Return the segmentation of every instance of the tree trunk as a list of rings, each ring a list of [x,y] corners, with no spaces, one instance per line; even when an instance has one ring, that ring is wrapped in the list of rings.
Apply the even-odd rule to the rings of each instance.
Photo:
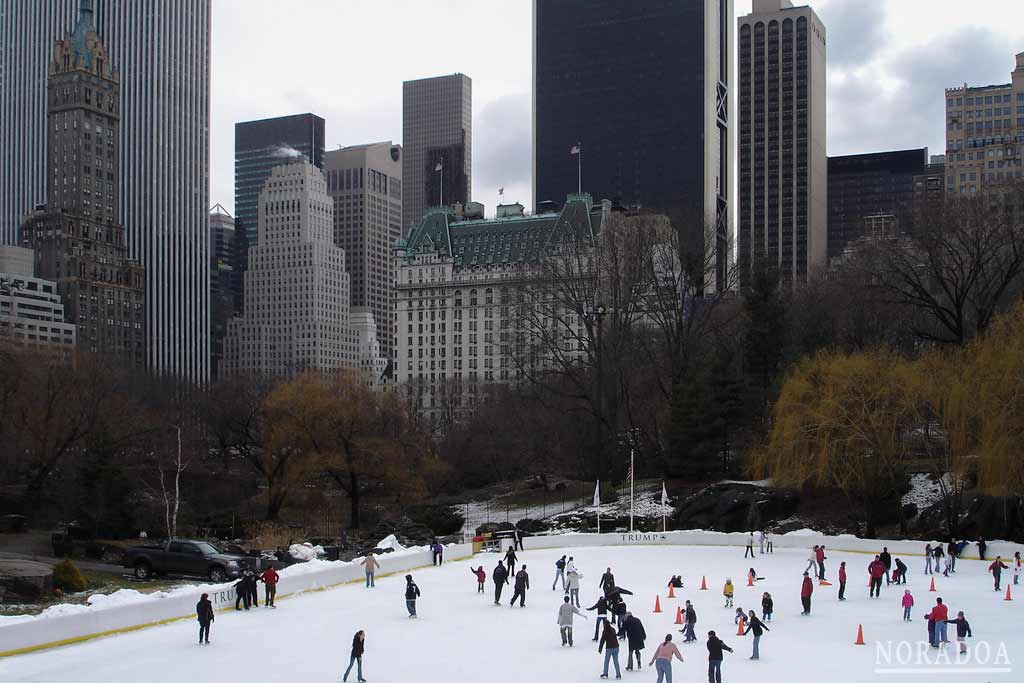
[[[354,472],[349,472],[350,488],[349,494],[350,500],[350,528],[355,529],[360,528],[360,502],[361,504],[359,485],[359,480],[358,475]]]

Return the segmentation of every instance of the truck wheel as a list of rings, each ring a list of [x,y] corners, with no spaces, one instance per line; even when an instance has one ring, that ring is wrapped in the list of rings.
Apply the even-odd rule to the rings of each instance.
[[[137,562],[134,567],[134,576],[141,580],[146,580],[151,578],[153,573],[150,565],[146,562]]]
[[[221,583],[225,582],[226,578],[226,573],[224,569],[220,567],[214,567],[209,570],[209,578],[211,582],[216,583]]]

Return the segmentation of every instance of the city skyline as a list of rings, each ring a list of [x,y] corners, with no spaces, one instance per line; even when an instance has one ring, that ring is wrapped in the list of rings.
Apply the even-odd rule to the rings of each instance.
[[[285,14],[270,0],[220,0],[214,3],[211,140],[211,199],[233,211],[233,126],[236,122],[311,111],[327,120],[326,148],[388,140],[402,142],[402,81],[457,72],[469,74],[474,80],[473,124],[474,132],[472,196],[492,213],[502,186],[505,200],[533,206],[530,171],[531,107],[531,0],[479,3],[451,0],[443,14],[430,6],[403,0],[363,6],[340,6],[318,0],[304,1]],[[936,155],[944,150],[944,88],[967,82],[973,85],[1006,82],[1014,54],[1024,50],[1024,8],[998,0],[981,0],[968,15],[953,1],[873,0],[857,3],[823,0],[810,3],[829,29],[828,100],[828,152],[830,156],[928,146]],[[416,50],[415,62],[391,58],[376,61],[374,70],[339,68],[338,51],[330,37],[338,26],[385,24],[396,42]],[[271,31],[281,35],[294,29],[306,36],[302,66],[276,51],[254,52],[246,36]],[[479,27],[451,41],[430,40],[454,13],[461,17],[460,25]],[[352,31],[346,43],[355,53],[375,50],[380,38]],[[736,0],[735,14],[738,18],[750,12],[752,0]],[[329,87],[341,77],[346,87]]]

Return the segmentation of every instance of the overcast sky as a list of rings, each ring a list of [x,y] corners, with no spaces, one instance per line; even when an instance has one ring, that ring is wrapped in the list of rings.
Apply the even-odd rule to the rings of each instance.
[[[326,148],[384,140],[401,141],[402,81],[462,71],[473,80],[473,197],[493,212],[499,186],[505,188],[505,199],[530,205],[531,0],[214,0],[212,61],[211,201],[233,209],[233,127],[236,122],[310,111],[326,118]],[[822,0],[811,3],[825,24],[828,38],[828,154],[835,155],[926,146],[935,154],[943,153],[944,125],[943,87],[1008,82],[1016,53],[1024,51],[1024,1],[1006,0]],[[751,0],[736,0],[737,17],[750,12]]]

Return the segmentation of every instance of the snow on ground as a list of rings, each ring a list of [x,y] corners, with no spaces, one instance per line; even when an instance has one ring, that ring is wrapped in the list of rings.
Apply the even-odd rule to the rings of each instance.
[[[743,548],[637,546],[572,549],[571,553],[584,576],[581,598],[586,608],[597,600],[599,575],[610,565],[618,584],[637,593],[629,602],[649,633],[643,667],[666,633],[673,633],[686,661],[674,666],[675,681],[706,681],[706,634],[713,628],[735,649],[723,665],[723,680],[784,680],[788,683],[857,683],[870,680],[894,682],[931,680],[1010,681],[1013,674],[967,673],[963,667],[996,666],[1024,672],[1024,634],[1019,627],[1019,602],[1005,602],[993,589],[984,562],[960,561],[955,577],[936,576],[939,592],[929,593],[921,557],[909,557],[909,586],[917,602],[912,623],[903,623],[900,604],[903,588],[884,587],[882,600],[868,600],[866,584],[868,555],[830,551],[826,572],[834,578],[839,561],[846,560],[850,577],[846,603],[836,601],[836,587],[816,587],[811,617],[800,616],[799,586],[807,555],[806,549],[781,550],[772,555],[743,560]],[[508,607],[508,588],[499,607],[492,605],[490,580],[485,595],[478,595],[469,568],[483,563],[489,572],[497,558],[492,554],[413,572],[423,594],[417,620],[406,618],[402,576],[379,578],[375,590],[351,585],[279,600],[279,609],[218,613],[209,647],[196,644],[196,622],[184,621],[0,661],[0,681],[40,683],[65,680],[86,683],[137,680],[166,683],[184,680],[324,683],[338,681],[347,664],[352,635],[358,628],[366,631],[365,677],[371,682],[419,683],[556,681],[568,683],[596,681],[602,664],[592,637],[594,620],[577,619],[575,648],[562,648],[555,621],[562,594],[549,588],[559,550],[528,550],[519,557],[528,565],[533,584],[524,609]],[[937,595],[945,598],[953,612],[964,609],[975,633],[970,643],[978,658],[959,665],[949,645],[950,662],[935,664],[936,652],[923,647],[929,659],[900,666],[899,651],[916,654],[927,633],[922,615]],[[761,643],[761,661],[749,661],[751,636],[737,637],[732,610],[722,607],[721,586],[727,576],[736,584],[735,606],[759,609],[763,590],[774,595],[775,617]],[[675,606],[690,598],[697,609],[699,643],[683,645],[674,620]],[[667,577],[681,571],[686,585],[675,600],[665,598]],[[892,662],[881,659],[881,666],[898,671],[879,675],[876,641],[892,642]],[[766,579],[748,589],[744,576],[751,565]],[[654,680],[653,672],[623,672],[624,680]],[[854,646],[858,623],[863,624],[867,647]],[[663,613],[651,614],[656,593],[660,595]],[[956,671],[962,675],[939,676],[934,668]],[[706,575],[709,591],[695,590]],[[909,673],[908,666],[924,670],[925,675]]]
[[[942,500],[942,493],[940,485],[931,475],[918,473],[911,475],[909,483],[911,489],[903,496],[902,501],[904,505],[912,503],[916,505],[919,512],[923,511],[932,505]],[[952,486],[952,477],[948,473],[942,476],[948,488]]]

